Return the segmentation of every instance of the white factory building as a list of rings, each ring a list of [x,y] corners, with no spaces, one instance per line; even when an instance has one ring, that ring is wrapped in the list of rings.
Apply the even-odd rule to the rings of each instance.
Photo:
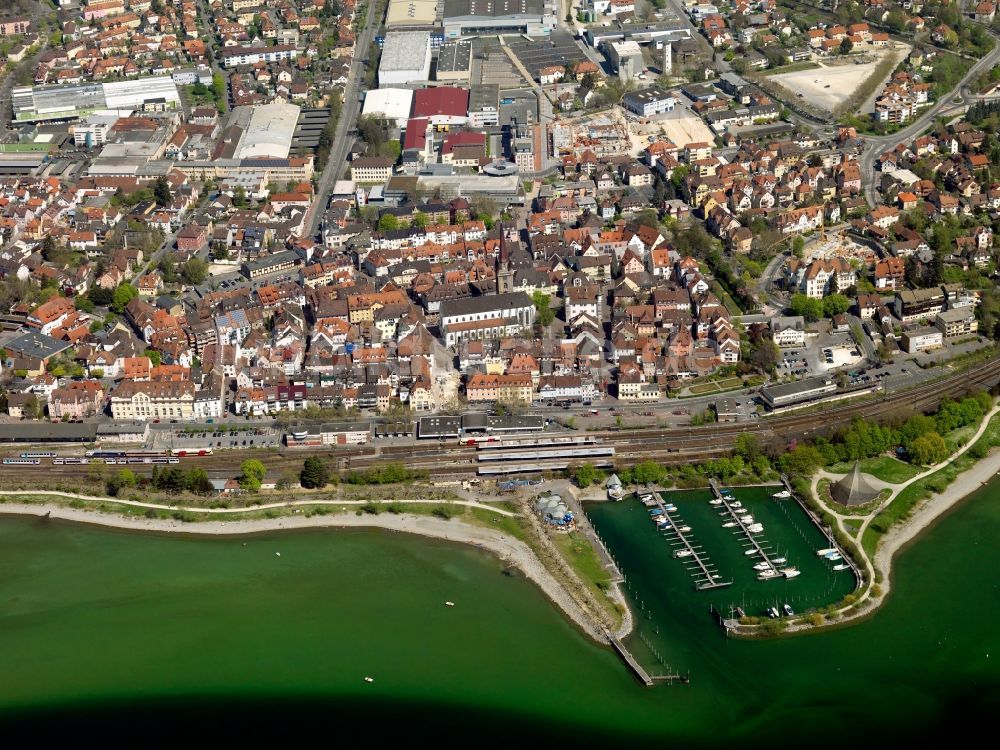
[[[413,94],[413,89],[393,88],[381,88],[367,91],[363,105],[362,114],[378,117],[394,123],[398,127],[404,127],[412,112]]]
[[[300,110],[298,106],[279,100],[268,104],[254,107],[234,155],[236,159],[274,158],[283,159],[288,157]]]
[[[419,84],[430,81],[431,53],[430,34],[425,31],[401,31],[386,33],[378,73],[379,87]]]
[[[170,76],[149,76],[109,83],[94,82],[68,85],[51,85],[13,88],[11,94],[15,122],[31,122],[51,120],[72,120],[100,110],[140,110],[146,107],[161,109],[174,108],[181,101],[176,84]]]

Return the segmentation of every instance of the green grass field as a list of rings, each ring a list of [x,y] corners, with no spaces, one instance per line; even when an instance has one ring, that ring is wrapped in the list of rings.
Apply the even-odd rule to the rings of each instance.
[[[743,383],[742,379],[738,377],[733,377],[718,381],[710,381],[696,384],[689,387],[689,391],[691,395],[702,395],[736,389],[742,387]]]
[[[598,598],[607,598],[604,592],[608,589],[610,582],[610,574],[601,562],[597,552],[588,540],[578,532],[552,534],[553,542],[568,563]]]
[[[873,555],[882,537],[892,526],[909,517],[918,503],[932,494],[942,492],[958,475],[972,467],[979,459],[974,456],[975,446],[979,446],[984,450],[1000,445],[1000,419],[994,416],[985,432],[969,451],[964,453],[944,468],[910,485],[871,521],[862,538],[862,546],[869,556]]]
[[[809,61],[800,61],[761,72],[761,75],[768,76],[799,71],[803,70],[816,69],[821,68],[817,63]]]
[[[898,484],[905,482],[920,473],[923,469],[887,456],[880,456],[861,460],[861,471],[889,483]],[[833,473],[847,473],[853,468],[853,462],[845,462],[831,466],[827,469]]]

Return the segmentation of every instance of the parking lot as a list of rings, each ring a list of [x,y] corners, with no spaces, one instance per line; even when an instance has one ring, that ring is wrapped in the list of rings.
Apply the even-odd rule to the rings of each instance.
[[[504,41],[521,62],[531,75],[537,79],[539,69],[550,66],[562,66],[583,61],[587,58],[572,35],[557,27],[553,29],[548,39],[529,40],[523,37],[509,37]]]

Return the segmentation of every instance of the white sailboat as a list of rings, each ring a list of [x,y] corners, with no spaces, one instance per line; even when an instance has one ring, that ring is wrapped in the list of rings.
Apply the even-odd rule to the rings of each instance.
[[[782,499],[791,497],[791,493],[786,490],[782,490],[772,495],[773,498],[777,498]]]

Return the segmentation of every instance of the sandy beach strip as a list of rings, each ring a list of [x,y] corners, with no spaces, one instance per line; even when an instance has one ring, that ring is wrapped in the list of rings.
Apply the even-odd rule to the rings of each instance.
[[[42,517],[134,531],[191,535],[241,535],[314,528],[376,528],[476,546],[493,554],[506,564],[517,568],[543,592],[574,623],[592,639],[602,644],[608,643],[605,635],[587,616],[573,598],[538,559],[527,544],[498,530],[471,525],[458,520],[411,514],[333,514],[321,516],[289,516],[271,519],[232,520],[186,522],[170,519],[149,519],[71,508],[57,503],[29,504],[6,502],[0,505],[0,514]],[[34,492],[22,494],[50,494],[74,497],[68,493]],[[469,502],[462,504],[485,507]],[[8,497],[16,493],[2,493]],[[92,498],[106,501],[110,498]]]

